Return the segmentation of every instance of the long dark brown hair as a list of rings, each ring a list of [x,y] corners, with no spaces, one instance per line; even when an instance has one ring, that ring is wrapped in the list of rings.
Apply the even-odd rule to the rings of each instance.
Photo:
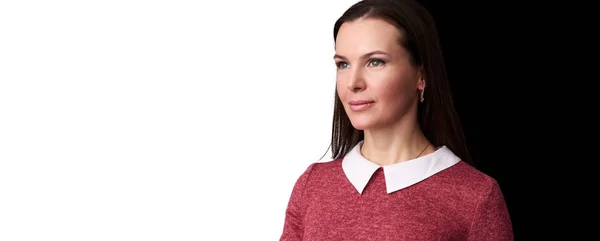
[[[432,144],[437,147],[445,145],[464,161],[471,165],[475,166],[467,148],[466,141],[454,104],[448,80],[437,30],[434,20],[429,11],[417,2],[412,0],[364,0],[352,5],[334,24],[334,43],[340,28],[343,23],[363,18],[374,18],[383,20],[395,26],[405,36],[399,39],[399,44],[407,50],[410,56],[410,60],[413,65],[422,67],[426,86],[424,94],[424,101],[418,105],[418,122],[424,134]],[[332,158],[336,159],[344,156],[356,145],[364,139],[364,132],[353,127],[344,109],[336,89],[334,107],[331,144],[332,152]]]

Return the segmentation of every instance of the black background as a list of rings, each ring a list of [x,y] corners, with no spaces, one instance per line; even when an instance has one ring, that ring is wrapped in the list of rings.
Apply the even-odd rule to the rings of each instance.
[[[540,127],[551,124],[544,121],[542,115],[544,108],[550,105],[550,99],[537,97],[542,92],[540,87],[558,79],[551,72],[553,67],[545,64],[549,55],[544,55],[544,45],[553,45],[542,37],[543,23],[555,23],[550,18],[533,15],[543,9],[542,5],[526,7],[518,2],[500,1],[443,1],[421,0],[422,4],[430,11],[436,21],[456,106],[464,128],[470,150],[479,169],[497,180],[502,188],[510,213],[516,240],[543,240],[547,237],[552,237],[564,227],[550,228],[553,222],[559,226],[572,221],[560,217],[561,210],[554,205],[562,192],[558,176],[549,175],[545,168],[559,162],[557,156],[552,157],[552,139],[558,139],[560,131]],[[552,192],[556,193],[556,197],[547,196]],[[547,135],[550,130],[554,135]]]

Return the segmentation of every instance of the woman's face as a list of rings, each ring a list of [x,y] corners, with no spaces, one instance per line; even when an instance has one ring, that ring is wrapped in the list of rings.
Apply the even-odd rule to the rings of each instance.
[[[420,69],[410,63],[409,53],[397,41],[403,37],[396,27],[382,20],[365,18],[343,24],[340,28],[337,36],[335,50],[336,54],[334,58],[337,66],[337,91],[346,112],[354,128],[361,130],[365,130],[390,126],[400,122],[407,113],[416,114],[416,108],[420,90],[424,88],[425,84],[421,77]]]

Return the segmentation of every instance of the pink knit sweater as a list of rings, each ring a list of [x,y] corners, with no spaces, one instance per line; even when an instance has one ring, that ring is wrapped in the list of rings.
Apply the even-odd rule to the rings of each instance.
[[[301,240],[321,240],[325,241],[346,240],[423,240],[509,241],[513,240],[513,232],[509,214],[498,183],[492,178],[478,171],[469,165],[461,161],[415,184],[388,194],[386,188],[384,173],[381,168],[377,169],[362,193],[357,192],[345,175],[342,169],[342,158],[328,162],[312,163],[298,179],[293,189],[286,212],[283,230],[280,240],[284,241]]]

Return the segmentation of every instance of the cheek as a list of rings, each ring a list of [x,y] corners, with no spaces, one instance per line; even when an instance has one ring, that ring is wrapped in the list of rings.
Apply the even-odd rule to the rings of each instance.
[[[343,101],[341,102],[345,102],[348,90],[349,89],[345,87],[345,82],[344,84],[342,80],[341,82],[339,78],[336,83],[336,88],[339,98]]]
[[[408,101],[411,97],[411,91],[415,88],[411,88],[409,81],[405,81],[397,77],[388,79],[386,81],[382,81],[378,84],[373,86],[374,93],[382,104],[387,105],[395,106],[402,105]]]

